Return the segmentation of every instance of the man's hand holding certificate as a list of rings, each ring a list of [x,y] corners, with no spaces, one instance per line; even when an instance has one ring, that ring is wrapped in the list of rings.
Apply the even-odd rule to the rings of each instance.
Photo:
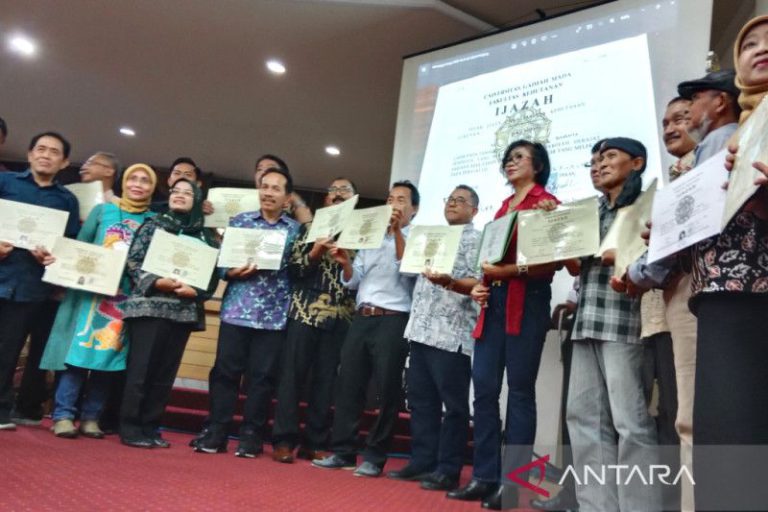
[[[312,243],[321,238],[332,238],[341,232],[344,228],[349,218],[353,215],[354,210],[360,196],[356,195],[341,203],[318,209],[315,213],[308,235],[305,239],[304,243]]]
[[[42,280],[55,285],[111,296],[117,294],[128,252],[124,250],[117,250],[66,238],[60,236],[53,245],[51,252],[55,258],[54,262],[46,267]]]
[[[599,216],[597,199],[593,197],[567,204],[560,205],[553,211],[537,210],[519,211],[518,218],[517,263],[528,265],[535,265],[592,255],[599,249]]]
[[[392,212],[392,207],[388,205],[384,205],[360,210],[355,210],[355,214],[349,217],[337,242],[337,247],[347,249],[376,249],[380,247],[390,223]]]
[[[255,189],[241,188],[230,188],[222,187],[218,188],[210,188],[207,200],[213,205],[214,213],[205,216],[205,226],[213,228],[226,228],[231,218],[241,213],[251,211],[256,211],[260,209],[259,191]]]
[[[198,240],[187,237],[177,236],[158,229],[154,233],[141,268],[146,272],[165,278],[169,278],[203,290],[207,289],[216,266],[216,262],[219,251]]]
[[[63,236],[65,231],[69,213],[61,210],[37,206],[25,203],[0,199],[0,240],[9,243],[15,247],[32,251],[37,247],[51,248],[59,237]]]
[[[281,264],[287,238],[287,232],[279,229],[259,229],[230,227],[225,230],[218,261],[218,266],[228,268],[239,268],[253,266],[261,270],[279,270]]]
[[[458,225],[454,226],[415,226],[411,228],[400,267],[400,271],[406,273],[421,273],[425,271],[440,274],[448,274],[452,273],[464,226]]]

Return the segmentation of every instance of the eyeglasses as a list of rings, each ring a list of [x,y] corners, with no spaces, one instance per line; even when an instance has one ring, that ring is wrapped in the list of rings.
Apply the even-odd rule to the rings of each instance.
[[[523,160],[527,158],[531,158],[531,156],[523,153],[514,153],[508,156],[503,162],[503,167],[511,163],[515,164],[519,164]]]
[[[470,201],[463,197],[457,197],[449,196],[451,197],[444,198],[444,203],[450,205],[454,204],[462,206],[467,204],[471,204]]]
[[[350,186],[345,185],[343,186],[332,186],[327,188],[327,192],[330,194],[339,193],[350,193],[354,192],[354,189]]]
[[[82,164],[82,168],[83,167],[94,165],[106,168],[112,168],[113,166],[109,164],[93,160],[88,160]]]
[[[194,197],[194,191],[186,189],[171,188],[169,191],[171,195],[177,194],[178,195],[183,195],[189,197]]]

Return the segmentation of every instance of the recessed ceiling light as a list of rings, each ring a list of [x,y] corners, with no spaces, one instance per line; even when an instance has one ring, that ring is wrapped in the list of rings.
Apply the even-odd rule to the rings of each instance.
[[[8,39],[8,43],[9,49],[15,53],[26,57],[30,57],[34,56],[37,50],[37,44],[31,39],[22,35],[14,35]]]
[[[129,127],[120,127],[119,132],[123,135],[129,137],[133,137],[137,134],[134,130]]]
[[[266,66],[269,71],[274,74],[280,75],[285,73],[286,69],[283,63],[278,60],[272,59],[266,62]]]
[[[335,156],[339,156],[341,152],[340,153],[340,149],[336,146],[330,145],[325,147],[325,151],[328,155]]]

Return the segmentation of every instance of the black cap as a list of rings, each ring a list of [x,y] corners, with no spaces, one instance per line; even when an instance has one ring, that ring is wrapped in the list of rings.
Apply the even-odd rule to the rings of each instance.
[[[640,169],[641,173],[645,168],[647,161],[647,152],[645,146],[640,142],[634,139],[625,137],[613,137],[604,140],[600,148],[600,154],[609,149],[616,149],[628,154],[631,158],[642,157],[644,161],[642,168]]]
[[[689,101],[696,92],[707,90],[716,90],[728,93],[735,98],[738,98],[740,91],[735,84],[735,71],[731,69],[710,72],[702,78],[683,82],[678,85],[678,94]]]

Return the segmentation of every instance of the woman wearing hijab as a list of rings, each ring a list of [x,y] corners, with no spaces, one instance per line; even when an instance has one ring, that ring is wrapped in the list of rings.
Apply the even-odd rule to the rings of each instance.
[[[768,445],[768,340],[762,318],[768,308],[768,167],[765,162],[750,162],[762,175],[756,182],[760,187],[718,235],[696,245],[693,254],[693,296],[689,303],[697,318],[697,353],[693,420],[695,503],[699,510],[752,510],[768,508],[763,471],[765,449],[754,445]],[[742,29],[735,40],[734,53],[737,86],[741,91],[738,104],[742,107],[741,126],[750,118],[768,91],[768,15],[751,19]],[[729,160],[732,167],[737,147],[732,145]]]
[[[86,391],[81,403],[79,432],[87,437],[102,438],[105,434],[99,429],[98,420],[104,407],[113,373],[125,370],[128,347],[123,334],[123,307],[130,289],[127,277],[123,276],[117,296],[112,297],[76,290],[69,290],[59,310],[40,365],[44,369],[61,371],[56,389],[53,415],[55,436],[74,439],[78,434],[73,422],[78,413],[78,399],[84,386]],[[146,164],[136,164],[126,169],[122,179],[123,196],[94,208],[80,230],[78,240],[117,250],[127,251],[137,230],[146,219],[154,215],[148,210],[157,180],[155,172]]]
[[[205,330],[203,303],[212,295],[218,282],[214,273],[207,290],[198,289],[169,278],[163,278],[143,271],[141,267],[155,231],[161,229],[171,234],[194,239],[213,248],[218,246],[210,230],[204,228],[203,199],[201,190],[192,182],[186,179],[179,179],[170,190],[168,212],[149,219],[138,231],[128,254],[127,269],[133,288],[125,307],[126,324],[132,345],[128,358],[126,381],[120,420],[120,436],[123,444],[144,448],[161,447],[166,448],[171,445],[161,437],[158,431],[161,417],[169,398],[174,380],[187,342],[191,332]]]

